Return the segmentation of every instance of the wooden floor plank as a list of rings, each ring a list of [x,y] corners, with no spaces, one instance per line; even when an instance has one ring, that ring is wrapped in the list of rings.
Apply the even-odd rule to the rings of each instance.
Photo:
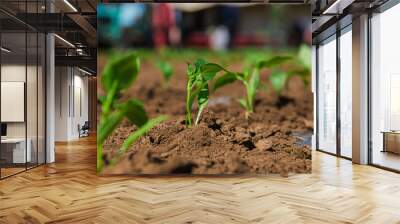
[[[355,165],[348,161],[318,152],[313,152],[313,174],[292,175],[288,178],[272,175],[265,176],[191,177],[98,177],[95,172],[96,151],[95,136],[66,144],[56,144],[56,163],[40,167],[0,181],[0,223],[158,223],[386,223],[400,223],[400,175],[368,166]]]

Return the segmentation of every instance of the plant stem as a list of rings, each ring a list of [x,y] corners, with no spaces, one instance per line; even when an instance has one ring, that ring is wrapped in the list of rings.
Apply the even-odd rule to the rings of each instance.
[[[103,116],[107,116],[110,113],[111,107],[113,103],[115,95],[117,90],[118,84],[117,82],[114,82],[110,90],[107,94],[106,99],[102,107],[102,114]]]
[[[98,143],[97,146],[97,173],[101,172],[103,168],[103,157],[102,159],[103,151],[103,143]]]
[[[191,93],[191,86],[189,81],[187,85],[187,89],[186,106],[186,124],[187,126],[191,126],[192,124],[191,107],[190,103]]]
[[[201,115],[201,114],[203,110],[207,104],[206,102],[202,107],[200,107],[198,112],[197,115],[195,122],[195,125],[197,125],[200,119]]]

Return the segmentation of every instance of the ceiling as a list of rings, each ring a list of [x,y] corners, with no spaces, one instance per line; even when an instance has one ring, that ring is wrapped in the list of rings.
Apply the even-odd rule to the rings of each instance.
[[[327,0],[313,0],[312,5],[313,22],[312,25],[313,38],[313,42],[317,43],[320,39],[324,39],[325,37],[329,36],[343,25],[350,23],[346,20],[351,20],[352,17],[356,17],[361,14],[373,10],[389,0]]]
[[[15,61],[28,55],[28,59],[34,56],[39,46],[37,48],[36,39],[31,43],[31,39],[38,33],[48,32],[57,34],[55,42],[56,65],[69,65],[78,66],[96,73],[97,41],[96,42],[97,25],[97,19],[96,10],[97,0],[0,0],[0,24],[2,32],[2,45],[13,51],[7,54],[8,58]],[[35,32],[35,35],[30,35],[29,32]],[[29,33],[25,39],[25,31]],[[28,45],[24,42],[28,40]],[[28,46],[26,51],[24,46]]]

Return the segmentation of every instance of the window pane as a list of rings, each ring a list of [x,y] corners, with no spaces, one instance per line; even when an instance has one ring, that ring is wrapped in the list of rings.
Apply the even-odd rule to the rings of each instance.
[[[334,36],[332,40],[326,43],[319,46],[318,51],[318,114],[319,112],[318,121],[318,145],[319,149],[327,152],[336,153],[336,42]]]
[[[371,84],[372,90],[371,109],[372,107],[371,116],[372,124],[371,128],[372,138],[372,163],[393,169],[400,170],[400,113],[399,109],[400,83],[400,66],[398,54],[400,51],[400,30],[396,28],[400,19],[400,5],[397,5],[382,13],[374,15],[371,20],[372,30],[372,71]]]
[[[352,158],[352,34],[351,30],[341,35],[340,40],[340,98],[340,107],[341,135],[341,155],[347,157]]]

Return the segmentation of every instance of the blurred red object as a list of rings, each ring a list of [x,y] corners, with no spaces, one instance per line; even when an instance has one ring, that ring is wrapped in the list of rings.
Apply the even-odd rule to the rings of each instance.
[[[208,47],[209,45],[209,39],[208,35],[202,32],[192,32],[188,37],[186,41],[186,44],[189,46],[204,47]]]
[[[169,36],[169,32],[171,28],[175,26],[175,18],[173,9],[166,3],[160,3],[158,4],[154,4],[153,7],[152,17],[153,35],[153,40],[155,47],[159,48],[164,46],[168,44]]]
[[[259,35],[251,34],[239,34],[241,33],[237,34],[233,40],[233,44],[235,47],[252,46],[262,46],[267,44],[268,42],[267,37]]]

